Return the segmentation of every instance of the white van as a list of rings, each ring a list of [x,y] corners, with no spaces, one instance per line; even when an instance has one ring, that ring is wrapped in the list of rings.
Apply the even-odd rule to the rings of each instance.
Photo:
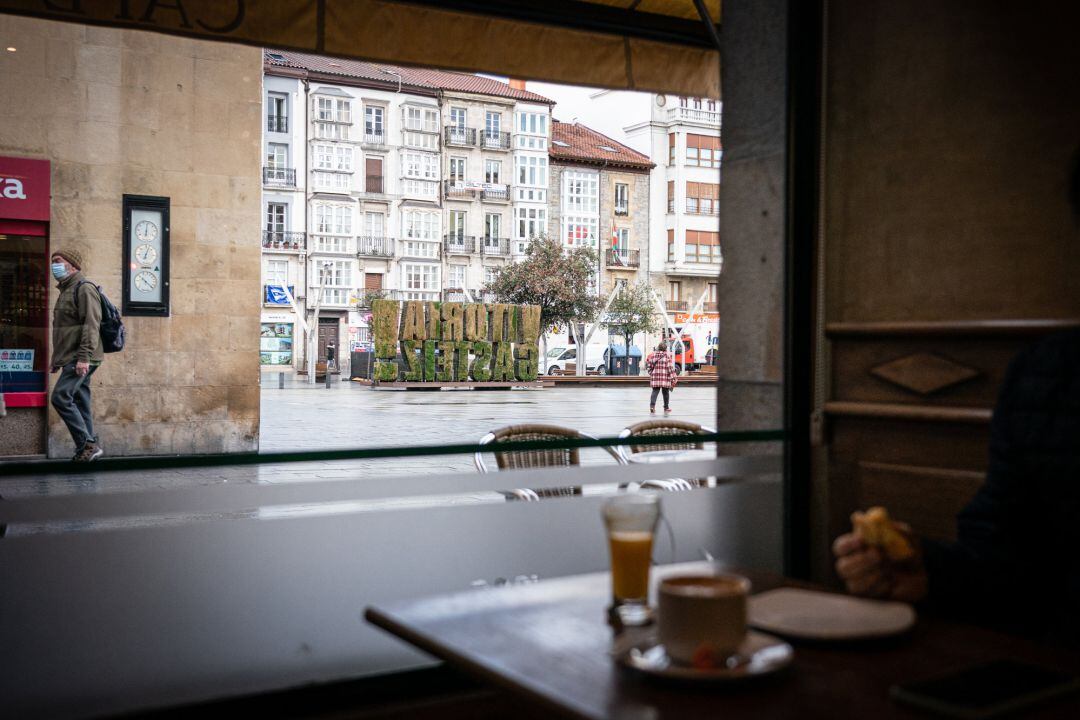
[[[549,375],[572,375],[576,373],[577,351],[577,346],[558,346],[549,349],[542,372]],[[607,347],[603,345],[588,345],[586,349],[586,372],[594,371],[601,375],[607,374],[606,355]]]

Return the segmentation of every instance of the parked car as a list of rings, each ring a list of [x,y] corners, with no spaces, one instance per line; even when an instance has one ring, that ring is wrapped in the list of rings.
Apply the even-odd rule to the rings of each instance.
[[[559,346],[550,349],[545,359],[544,373],[550,375],[576,374],[577,346]],[[598,374],[603,375],[607,374],[606,359],[607,346],[601,345],[589,345],[586,349],[586,372],[594,371]]]

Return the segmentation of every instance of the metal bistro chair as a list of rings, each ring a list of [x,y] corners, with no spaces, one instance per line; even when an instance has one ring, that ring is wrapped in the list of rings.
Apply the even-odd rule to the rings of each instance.
[[[686,442],[674,441],[659,444],[637,445],[619,445],[618,450],[623,457],[624,462],[629,462],[632,454],[663,450],[704,450],[704,441],[690,438],[695,435],[715,433],[715,430],[699,424],[676,420],[667,419],[645,421],[624,428],[619,434],[620,439],[626,438],[668,435],[685,435],[689,437]],[[700,485],[700,481],[674,478],[662,480],[648,480],[641,487],[653,487],[666,490],[680,490],[691,489]]]
[[[560,448],[499,452],[494,453],[499,470],[541,467],[576,466],[580,464],[579,448]],[[577,430],[554,425],[534,424],[523,424],[503,427],[484,435],[478,443],[483,446],[498,441],[552,440],[563,438],[596,438]],[[581,494],[580,487],[568,487],[536,490],[528,489],[517,489],[504,492],[508,499],[536,501],[542,498],[577,495]],[[479,472],[486,473],[490,470],[483,459],[483,451],[477,451],[473,459]],[[620,464],[625,464],[623,457],[612,447],[600,446]]]

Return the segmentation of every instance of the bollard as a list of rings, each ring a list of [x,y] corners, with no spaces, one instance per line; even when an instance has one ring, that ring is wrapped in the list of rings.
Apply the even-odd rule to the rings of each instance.
[[[325,376],[325,385],[326,389],[331,389],[331,371],[330,362],[327,365]]]
[[[284,372],[279,372],[279,381],[278,385],[279,389],[284,389]]]

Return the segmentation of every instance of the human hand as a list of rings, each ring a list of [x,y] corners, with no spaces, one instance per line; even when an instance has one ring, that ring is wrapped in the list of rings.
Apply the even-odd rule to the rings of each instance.
[[[77,375],[81,377],[86,375],[89,371],[89,362],[77,361],[75,367],[75,371]]]
[[[856,533],[850,533],[839,536],[834,542],[832,549],[837,559],[835,564],[836,572],[844,582],[849,593],[866,597],[897,600],[907,602],[916,602],[925,597],[928,590],[928,580],[917,540],[913,539],[909,526],[896,522],[897,529],[903,533],[915,549],[915,554],[911,559],[900,562],[891,561],[876,547],[866,545]]]

